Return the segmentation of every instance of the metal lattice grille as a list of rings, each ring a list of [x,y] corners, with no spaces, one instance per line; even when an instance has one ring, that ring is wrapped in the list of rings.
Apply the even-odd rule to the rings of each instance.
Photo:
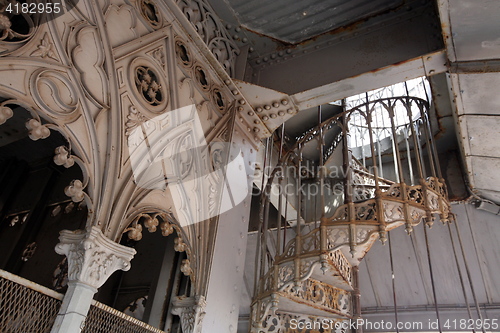
[[[86,319],[84,328],[81,333],[164,333],[164,332],[125,314],[112,308],[95,301],[90,310]]]
[[[50,332],[60,307],[62,295],[58,294],[47,289],[49,294],[55,294],[50,296],[43,292],[46,289],[31,282],[20,278],[4,271],[0,271],[0,332],[9,333],[39,333]]]
[[[62,303],[63,295],[54,291],[0,269],[0,333],[41,333],[50,332]],[[85,326],[81,333],[166,333],[162,331],[99,302],[93,301],[91,308],[85,321]]]

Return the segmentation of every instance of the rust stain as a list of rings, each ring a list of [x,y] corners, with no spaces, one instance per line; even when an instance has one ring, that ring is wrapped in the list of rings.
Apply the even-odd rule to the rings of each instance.
[[[358,18],[357,20],[346,25],[341,27],[336,28],[332,30],[321,33],[305,40],[297,43],[292,43],[284,41],[266,34],[262,32],[256,31],[245,26],[243,26],[245,30],[254,33],[258,36],[268,38],[274,41],[279,44],[274,52],[277,51],[281,51],[287,49],[293,49],[297,48],[301,46],[306,46],[315,42],[319,39],[325,36],[332,35],[349,32],[349,33],[353,33],[362,28],[361,25],[362,25],[373,18],[380,16],[386,15],[391,13],[395,13],[401,10],[405,10],[408,6],[405,0],[402,0],[400,4],[393,7],[380,12],[376,12],[370,15],[363,17]]]
[[[377,12],[371,15],[364,17],[359,18],[357,21],[348,24],[342,27],[337,28],[318,35],[299,43],[294,45],[306,45],[309,43],[315,42],[318,38],[328,35],[333,35],[346,32],[354,32],[364,23],[375,17],[385,15],[396,12],[400,10],[406,6],[406,1],[402,1],[400,5],[393,7],[381,12]]]

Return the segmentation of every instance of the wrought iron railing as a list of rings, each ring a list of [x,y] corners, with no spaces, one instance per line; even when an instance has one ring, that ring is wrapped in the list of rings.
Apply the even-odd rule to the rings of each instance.
[[[41,333],[50,332],[59,311],[64,295],[8,272],[0,270],[0,332],[17,333]],[[163,331],[94,300],[86,319],[82,333],[165,333]]]

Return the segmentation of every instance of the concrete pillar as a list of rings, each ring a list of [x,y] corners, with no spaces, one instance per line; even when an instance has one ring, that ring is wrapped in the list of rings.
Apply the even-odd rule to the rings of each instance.
[[[64,230],[60,232],[59,242],[55,249],[58,254],[66,255],[68,260],[68,290],[64,297],[62,305],[52,329],[50,333],[79,333],[82,329],[94,295],[99,287],[107,280],[112,273],[119,269],[126,270],[130,269],[130,261],[136,253],[134,249],[115,243],[103,235],[100,229],[93,226],[89,231],[79,230],[74,231]]]

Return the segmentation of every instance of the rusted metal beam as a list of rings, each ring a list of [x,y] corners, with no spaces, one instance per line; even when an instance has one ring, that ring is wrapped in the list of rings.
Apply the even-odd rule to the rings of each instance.
[[[450,63],[449,70],[452,73],[460,74],[467,73],[476,74],[485,73],[500,72],[500,59],[483,59],[485,60],[465,61],[459,61]]]

